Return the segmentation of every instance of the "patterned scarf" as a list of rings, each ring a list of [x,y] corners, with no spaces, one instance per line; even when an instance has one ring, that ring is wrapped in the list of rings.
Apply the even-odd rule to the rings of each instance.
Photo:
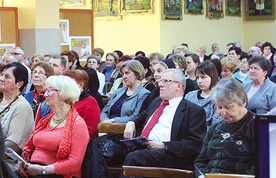
[[[59,148],[57,153],[56,158],[58,162],[62,162],[66,159],[68,158],[71,147],[72,137],[72,132],[75,121],[79,114],[78,113],[74,107],[72,107],[67,117],[66,122],[63,129],[63,133],[61,137],[61,141],[59,145]],[[32,154],[34,152],[35,148],[33,144],[33,139],[34,135],[46,127],[48,123],[54,114],[53,111],[52,111],[39,121],[32,133],[28,141],[24,146],[22,155],[23,159],[29,162]],[[67,174],[62,176],[65,178],[71,178],[73,177],[69,174]]]

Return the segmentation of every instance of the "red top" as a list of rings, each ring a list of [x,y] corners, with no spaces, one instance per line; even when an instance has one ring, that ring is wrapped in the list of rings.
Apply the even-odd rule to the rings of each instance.
[[[72,176],[77,177],[81,177],[81,167],[83,159],[87,146],[89,139],[86,129],[82,129],[87,126],[86,125],[82,118],[78,117],[74,124],[72,132],[72,144],[71,142],[70,152],[68,156],[65,160],[59,162],[57,159],[57,154],[61,140],[62,135],[64,131],[64,127],[56,128],[50,131],[46,127],[40,131],[35,134],[33,138],[33,145],[36,147],[31,157],[30,161],[47,165],[54,164],[55,174],[67,174],[69,171]]]
[[[100,120],[100,112],[101,112],[97,102],[93,97],[89,95],[85,98],[75,103],[74,106],[79,114],[84,120],[86,123],[90,137],[94,139],[95,138],[97,137],[97,125],[99,124]]]

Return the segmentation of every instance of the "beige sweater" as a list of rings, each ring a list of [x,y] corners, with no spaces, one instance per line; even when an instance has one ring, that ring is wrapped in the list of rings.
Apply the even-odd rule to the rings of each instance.
[[[5,147],[10,147],[14,149],[18,154],[21,154],[21,151],[23,147],[28,140],[31,133],[34,128],[34,124],[33,113],[32,109],[30,105],[23,96],[19,96],[19,98],[11,105],[9,110],[8,110],[0,116],[2,128],[4,133],[5,143]],[[15,162],[10,158],[5,156],[4,160],[14,166]],[[0,111],[3,111],[6,106],[0,106]]]

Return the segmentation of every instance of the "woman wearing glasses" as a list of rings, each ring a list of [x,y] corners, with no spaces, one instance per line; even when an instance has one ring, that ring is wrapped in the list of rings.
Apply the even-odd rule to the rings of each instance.
[[[36,125],[41,118],[50,112],[50,108],[46,105],[44,101],[45,101],[44,93],[45,89],[45,82],[48,77],[54,75],[54,70],[52,66],[46,62],[38,62],[33,65],[32,74],[32,84],[35,86],[34,90],[29,92],[24,96],[31,106],[32,107],[35,121]]]
[[[105,95],[103,94],[103,90],[105,83],[105,75],[102,73],[98,71],[99,66],[101,61],[99,57],[95,55],[89,55],[87,59],[87,67],[89,68],[93,68],[97,73],[97,74],[99,81],[99,87],[98,91],[101,95]]]
[[[66,76],[52,76],[46,79],[46,89],[44,94],[46,103],[51,109],[51,112],[38,122],[28,141],[24,146],[22,156],[29,164],[24,166],[23,163],[19,163],[18,172],[22,177],[34,177],[42,175],[53,178],[58,177],[81,177],[81,167],[89,139],[89,134],[85,122],[80,116],[73,105],[74,102],[77,101],[80,95],[80,89],[76,82],[72,79]]]
[[[0,90],[3,94],[3,98],[0,102],[0,119],[2,127],[4,134],[5,148],[10,147],[19,154],[21,154],[23,146],[27,141],[34,127],[34,123],[33,114],[31,107],[24,97],[20,94],[28,82],[28,72],[26,68],[21,64],[16,62],[5,65],[0,77]],[[12,160],[12,159],[5,155],[4,159],[9,165],[13,170],[16,170],[16,161]]]

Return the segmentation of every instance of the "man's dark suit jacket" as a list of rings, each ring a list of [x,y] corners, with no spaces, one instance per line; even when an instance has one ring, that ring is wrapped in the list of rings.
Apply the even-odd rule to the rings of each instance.
[[[176,160],[181,164],[186,164],[185,168],[186,167],[191,168],[193,165],[193,163],[199,154],[201,150],[202,144],[203,139],[206,133],[206,114],[204,110],[199,106],[184,99],[184,96],[177,109],[173,119],[172,126],[171,137],[171,141],[167,142],[163,142],[167,149],[167,153],[176,158],[181,158]],[[145,111],[139,114],[131,120],[135,122],[136,129],[144,127],[144,125],[159,106],[162,101],[163,100],[159,97],[153,101]]]

